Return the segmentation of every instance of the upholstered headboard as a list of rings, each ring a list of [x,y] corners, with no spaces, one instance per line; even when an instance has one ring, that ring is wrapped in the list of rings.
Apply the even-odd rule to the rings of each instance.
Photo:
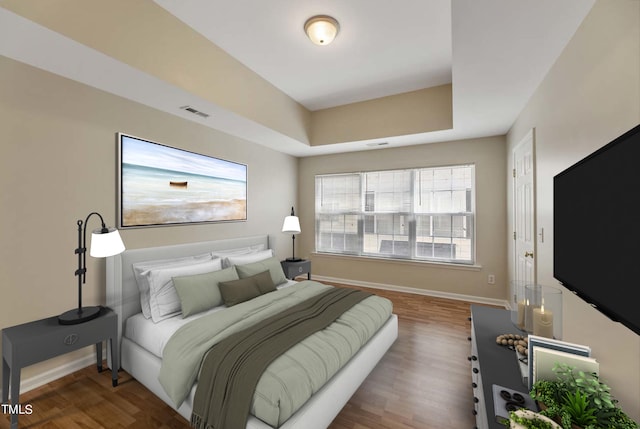
[[[112,309],[118,316],[118,344],[120,345],[125,321],[131,316],[141,311],[140,296],[132,265],[137,262],[176,258],[195,255],[208,252],[239,248],[263,244],[265,249],[269,248],[269,235],[259,235],[255,236],[174,245],[127,250],[118,255],[106,259],[106,305]]]

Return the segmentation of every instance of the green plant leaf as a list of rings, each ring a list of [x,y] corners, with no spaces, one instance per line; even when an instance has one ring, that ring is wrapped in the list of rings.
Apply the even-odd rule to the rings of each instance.
[[[557,363],[552,370],[556,373],[557,381],[538,380],[533,386],[530,395],[533,399],[543,403],[548,407],[541,414],[561,421],[564,428],[571,428],[571,417],[568,408],[575,407],[575,403],[571,405],[565,405],[567,395],[575,397],[575,392],[580,391],[580,395],[586,397],[587,406],[586,410],[592,410],[597,421],[583,425],[584,429],[606,428],[625,429],[640,429],[638,424],[629,418],[617,405],[617,400],[612,397],[610,387],[601,381],[596,373],[584,373],[567,364]]]

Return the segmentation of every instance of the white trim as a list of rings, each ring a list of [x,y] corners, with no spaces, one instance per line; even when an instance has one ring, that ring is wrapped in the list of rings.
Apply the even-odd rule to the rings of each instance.
[[[349,258],[362,261],[363,260],[371,260],[377,262],[421,266],[428,265],[439,268],[448,269],[454,269],[478,271],[482,270],[482,265],[474,264],[467,264],[447,262],[442,262],[425,260],[411,259],[407,259],[387,257],[367,255],[360,255],[336,253],[322,252],[315,251],[310,253],[314,257],[322,257],[344,259]]]
[[[312,280],[345,284],[370,288],[400,292],[449,299],[463,301],[467,301],[475,303],[500,306],[508,309],[508,302],[505,300],[494,299],[475,296],[458,294],[446,292],[422,289],[404,286],[357,281],[358,280],[345,279],[323,276],[312,275]]]
[[[27,379],[21,379],[19,391],[21,395],[27,392],[85,368],[91,365],[96,366],[96,356],[94,346],[91,346],[93,351],[94,352],[80,358],[53,368],[41,373],[39,373]],[[107,367],[103,365],[103,370]],[[103,348],[103,357],[105,351]],[[0,388],[0,396],[2,392]]]

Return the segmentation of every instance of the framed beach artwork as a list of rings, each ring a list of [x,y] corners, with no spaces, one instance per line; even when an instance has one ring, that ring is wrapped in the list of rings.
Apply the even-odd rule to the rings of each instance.
[[[247,217],[247,166],[242,164],[175,148],[118,132],[118,227],[123,228],[134,228],[198,223],[232,221],[245,221]]]

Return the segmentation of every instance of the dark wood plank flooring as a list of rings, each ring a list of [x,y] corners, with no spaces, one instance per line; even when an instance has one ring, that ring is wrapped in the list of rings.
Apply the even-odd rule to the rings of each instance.
[[[377,294],[388,298],[394,303],[394,311],[399,317],[399,335],[398,339],[332,423],[329,429],[435,429],[446,428],[465,429],[475,427],[469,360],[470,346],[468,339],[470,331],[470,303],[383,290],[371,290]],[[21,395],[21,404],[31,404],[33,413],[19,416],[19,428],[59,429],[129,428],[144,429],[189,429],[189,423],[124,371],[119,372],[119,385],[113,389],[111,385],[110,371],[97,372],[94,365]],[[8,415],[0,415],[0,429],[10,428]]]

